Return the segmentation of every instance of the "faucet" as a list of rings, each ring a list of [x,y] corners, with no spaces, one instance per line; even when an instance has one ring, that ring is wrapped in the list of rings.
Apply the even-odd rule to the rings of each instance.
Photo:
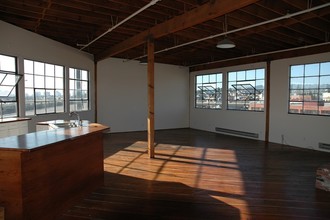
[[[80,119],[80,115],[77,113],[79,112],[73,111],[69,113],[69,117],[73,117],[71,116],[76,115],[77,116],[78,126],[82,126],[82,120]]]

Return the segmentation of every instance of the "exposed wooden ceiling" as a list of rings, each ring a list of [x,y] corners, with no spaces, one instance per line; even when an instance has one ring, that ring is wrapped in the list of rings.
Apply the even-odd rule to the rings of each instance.
[[[254,57],[258,54],[264,54],[263,57],[268,56],[275,51],[287,51],[297,48],[306,48],[305,53],[312,53],[330,51],[330,0],[324,0],[165,0],[92,0],[1,0],[0,7],[0,19],[4,21],[95,55],[96,62],[108,57],[115,57],[130,60],[138,60],[147,54],[146,41],[148,37],[153,37],[155,44],[155,62],[197,67],[206,68],[216,61],[227,61],[236,58]],[[219,40],[223,39],[226,32],[228,37],[235,42],[236,47],[232,49],[219,49],[215,47]],[[122,21],[148,5],[146,9],[121,24]]]

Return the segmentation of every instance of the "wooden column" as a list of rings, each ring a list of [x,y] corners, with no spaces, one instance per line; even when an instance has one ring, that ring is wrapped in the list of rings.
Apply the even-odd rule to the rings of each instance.
[[[149,37],[147,45],[148,45],[148,153],[150,158],[154,158],[154,43],[153,39]]]
[[[269,127],[270,109],[270,63],[272,62],[268,61],[267,60],[266,75],[266,91],[265,108],[266,117],[265,132],[265,142],[269,143]]]

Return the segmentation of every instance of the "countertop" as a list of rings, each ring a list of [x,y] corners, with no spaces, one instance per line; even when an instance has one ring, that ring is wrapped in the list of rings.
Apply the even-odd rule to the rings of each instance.
[[[68,140],[78,138],[79,136],[86,135],[93,133],[101,132],[105,132],[110,129],[109,127],[101,124],[95,123],[90,123],[88,124],[83,124],[83,126],[63,129],[64,128],[35,132],[17,136],[13,136],[2,138],[0,138],[0,150],[9,150],[28,151],[37,150],[37,149],[54,143]]]
[[[31,118],[21,118],[17,117],[19,118],[6,118],[0,119],[0,124],[3,123],[17,122],[20,121],[31,120]]]
[[[37,122],[37,125],[48,125],[61,123],[74,122],[74,123],[78,121],[76,120],[53,120],[49,121]],[[82,124],[85,125],[87,125],[91,123],[87,120],[82,120]]]

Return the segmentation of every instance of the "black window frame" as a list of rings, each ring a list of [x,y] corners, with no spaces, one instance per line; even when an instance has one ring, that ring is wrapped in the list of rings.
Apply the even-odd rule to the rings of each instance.
[[[227,110],[241,111],[256,112],[264,112],[265,110],[265,68],[256,68],[252,69],[247,69],[232,71],[227,72]],[[263,77],[258,76],[261,74],[256,71],[263,71]],[[254,77],[251,77],[253,71],[254,73]],[[261,86],[263,88],[257,88]],[[261,104],[261,106],[258,105]]]
[[[5,76],[1,79],[0,84],[2,88],[2,86],[7,87],[12,87],[9,92],[7,92],[5,96],[0,96],[0,106],[1,118],[18,117],[19,115],[19,102],[18,87],[18,83],[23,76],[18,73],[18,58],[15,56],[13,56],[5,54],[0,54],[2,56],[8,57],[14,59],[15,69],[14,71],[6,70],[0,67],[0,74]],[[8,76],[15,76],[15,83],[10,85],[6,85],[4,81],[7,77]],[[4,105],[8,107],[8,106],[14,104],[12,107],[8,108],[5,109]],[[14,91],[14,97],[12,94]],[[13,110],[12,114],[11,110]]]
[[[289,70],[289,74],[288,109],[289,114],[303,115],[318,116],[330,116],[330,97],[329,95],[329,99],[324,100],[323,95],[326,93],[330,94],[330,61],[322,61],[324,62],[319,62],[299,64],[291,64]],[[321,79],[324,79],[328,80],[329,84],[322,84]],[[314,84],[308,82],[314,81]],[[315,71],[311,69],[316,68]],[[328,109],[324,107],[328,107]]]
[[[90,110],[91,106],[90,101],[90,71],[83,69],[79,68],[69,67],[69,110],[72,111],[86,111]],[[82,77],[84,72],[86,73],[86,77]],[[87,108],[83,108],[86,104],[87,102]],[[82,88],[84,84],[86,89]],[[72,85],[74,85],[74,88],[72,88]]]
[[[219,72],[217,73],[213,73],[201,74],[195,75],[195,85],[194,92],[195,96],[194,107],[197,109],[204,109],[221,110],[222,108],[222,103],[223,97],[222,99],[223,79],[223,73]],[[198,78],[203,79],[201,80],[203,81],[199,82]],[[210,78],[215,78],[215,81],[214,81]]]
[[[65,66],[63,65],[49,63],[41,61],[33,60],[29,59],[25,59],[23,64],[24,68],[25,86],[24,85],[25,93],[25,112],[26,116],[40,115],[57,114],[65,112]],[[36,63],[43,64],[43,73],[36,73],[36,69],[35,67]],[[33,69],[32,73],[27,70],[25,62],[33,62]],[[53,75],[47,75],[47,66],[49,67],[53,66],[54,68]],[[43,99],[38,99],[38,91],[44,90],[44,95]],[[28,77],[32,77],[32,87],[26,83],[29,82]],[[53,83],[51,87],[46,80],[52,78]],[[49,93],[52,92],[52,97],[47,99],[47,93]],[[57,75],[58,73],[56,68],[61,68],[60,76]],[[33,93],[31,97],[27,98],[27,94],[31,92]],[[43,81],[40,87],[40,81],[37,81],[43,78]],[[60,86],[56,87],[59,82]],[[54,110],[49,111],[52,107]],[[43,109],[45,111],[38,111]],[[54,103],[51,106],[50,103]],[[39,105],[42,108],[38,108]],[[30,101],[28,100],[33,97]]]

